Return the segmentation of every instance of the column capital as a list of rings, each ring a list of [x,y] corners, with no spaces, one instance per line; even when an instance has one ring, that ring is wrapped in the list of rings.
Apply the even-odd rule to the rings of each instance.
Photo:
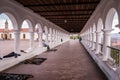
[[[102,29],[103,32],[110,32],[114,30],[115,29]]]
[[[107,35],[110,36],[111,35],[111,31],[115,30],[113,29],[108,29],[110,30],[106,29],[101,30],[105,33],[102,33],[106,35],[107,37]]]
[[[28,32],[31,33],[35,33],[33,32]]]
[[[94,31],[97,33],[103,33],[100,31]]]
[[[94,34],[96,32],[91,32],[91,34]]]
[[[42,34],[44,32],[39,32],[37,33]]]
[[[20,31],[18,30],[14,30],[14,34],[16,35],[19,35],[20,33]]]
[[[20,32],[20,30],[14,30],[14,32]]]
[[[102,32],[100,32],[96,31],[96,35],[98,36],[101,35]]]

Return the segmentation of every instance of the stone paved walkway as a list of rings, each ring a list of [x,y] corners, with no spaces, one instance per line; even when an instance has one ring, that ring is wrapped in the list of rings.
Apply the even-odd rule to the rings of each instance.
[[[14,40],[0,40],[0,56],[3,56],[9,54],[9,53],[14,51]],[[27,50],[29,47],[29,40],[20,40],[20,50]],[[34,47],[38,46],[38,42],[36,41],[34,41]]]
[[[58,50],[54,52],[46,52],[37,56],[38,57],[43,57],[48,59],[43,63],[40,65],[24,64],[21,63],[3,72],[13,73],[17,73],[22,74],[20,73],[27,74],[31,74],[35,77],[28,80],[107,80],[107,79],[103,73],[101,71],[96,65],[95,63],[88,54],[83,47],[79,43],[77,40],[72,40],[70,41],[65,43],[60,46],[57,47]]]

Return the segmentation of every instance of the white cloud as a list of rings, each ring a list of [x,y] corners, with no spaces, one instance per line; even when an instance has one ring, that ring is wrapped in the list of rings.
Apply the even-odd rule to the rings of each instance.
[[[24,21],[22,25],[22,28],[29,28],[27,21]]]

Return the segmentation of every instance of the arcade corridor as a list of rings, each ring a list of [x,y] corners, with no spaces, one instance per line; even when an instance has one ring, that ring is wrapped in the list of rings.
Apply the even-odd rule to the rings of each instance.
[[[107,80],[106,77],[110,80],[120,80],[120,22],[120,0],[62,0],[0,0],[0,72],[7,72],[0,75],[3,79],[0,76],[0,80],[23,80],[24,76],[21,78],[19,74],[23,75],[24,74],[29,74],[35,76],[29,79],[25,79],[26,80]],[[30,64],[34,62],[37,64],[43,60],[39,58],[48,58],[40,65]],[[46,51],[50,48],[57,48],[57,51]],[[81,44],[76,40],[70,40],[72,39],[78,39],[82,40]],[[30,58],[37,57],[35,61]],[[12,79],[9,75],[7,74],[12,73]],[[27,64],[22,63],[27,60]],[[19,73],[15,75],[15,73]]]
[[[28,79],[31,80],[107,80],[107,79],[100,69],[99,69],[95,63],[88,54],[85,50],[81,44],[79,44],[78,40],[71,40],[67,42],[57,47],[56,46],[57,51],[53,51],[45,52],[37,56],[37,57],[41,57],[46,58],[48,59],[40,65],[26,64],[21,63],[3,72],[14,73],[31,74],[35,77]]]

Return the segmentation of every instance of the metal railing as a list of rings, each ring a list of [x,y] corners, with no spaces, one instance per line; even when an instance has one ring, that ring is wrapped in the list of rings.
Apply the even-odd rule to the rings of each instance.
[[[103,44],[99,43],[100,47],[100,51],[102,54],[103,48]]]
[[[116,48],[110,46],[106,46],[110,49],[110,55],[113,60],[113,61],[116,66],[120,66],[120,50]]]

